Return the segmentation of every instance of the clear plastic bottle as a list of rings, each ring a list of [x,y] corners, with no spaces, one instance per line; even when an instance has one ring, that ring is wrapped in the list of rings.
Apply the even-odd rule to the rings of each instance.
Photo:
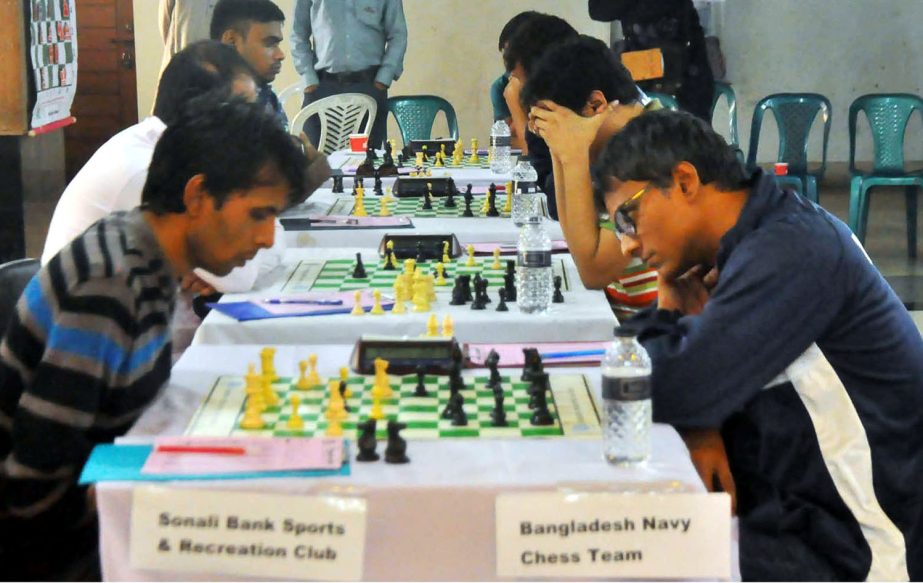
[[[512,172],[514,188],[511,213],[511,218],[516,226],[523,226],[529,217],[539,215],[537,184],[537,173],[528,161],[523,160],[516,165]]]
[[[531,216],[520,230],[517,263],[517,303],[520,311],[524,313],[545,313],[550,308],[553,292],[551,257],[551,241],[543,225],[543,219],[539,216]]]
[[[507,123],[502,119],[495,122],[491,128],[490,137],[490,149],[491,159],[490,168],[492,173],[499,174],[506,174],[510,172],[513,162],[511,155],[511,131]]]
[[[604,424],[604,456],[611,464],[630,465],[640,463],[648,459],[651,451],[650,434],[652,421],[651,380],[651,361],[645,349],[638,341],[634,332],[624,327],[618,327],[615,332],[615,340],[608,348],[601,365]]]

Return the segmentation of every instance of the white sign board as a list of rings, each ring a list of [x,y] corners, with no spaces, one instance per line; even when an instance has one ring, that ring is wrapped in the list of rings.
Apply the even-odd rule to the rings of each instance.
[[[133,568],[142,569],[300,579],[341,580],[360,580],[362,575],[366,524],[366,503],[364,499],[336,497],[275,495],[145,486],[134,489],[131,528],[131,563]]]
[[[500,495],[496,503],[497,575],[506,578],[572,577],[641,578],[685,578],[730,579],[731,527],[730,497],[726,494],[719,494],[517,493]]]

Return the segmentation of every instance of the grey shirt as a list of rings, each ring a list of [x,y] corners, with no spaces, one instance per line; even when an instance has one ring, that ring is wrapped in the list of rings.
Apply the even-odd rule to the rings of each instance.
[[[296,70],[303,78],[307,86],[319,84],[317,70],[324,70],[334,73],[355,72],[377,67],[376,81],[388,87],[403,72],[403,60],[407,45],[407,29],[401,0],[297,0],[292,35],[292,53]]]
[[[213,12],[218,0],[159,0],[159,20],[160,30],[164,45],[164,51],[161,71],[167,66],[172,56],[193,42],[208,39],[210,35],[210,25]]]

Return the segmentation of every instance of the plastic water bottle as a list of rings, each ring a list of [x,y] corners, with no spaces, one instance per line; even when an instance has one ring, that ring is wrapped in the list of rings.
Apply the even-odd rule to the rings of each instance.
[[[491,159],[490,168],[492,173],[499,174],[504,174],[509,173],[512,167],[511,148],[511,130],[505,121],[501,119],[495,122],[491,128],[490,139],[490,147]]]
[[[638,464],[649,458],[651,449],[650,434],[652,422],[651,381],[651,361],[645,349],[638,341],[634,332],[624,327],[615,329],[615,340],[608,348],[601,364],[603,408],[605,423],[603,439],[605,457],[610,463],[622,465]]]
[[[520,161],[513,170],[512,175],[514,187],[511,214],[511,218],[516,226],[523,226],[529,217],[539,215],[537,184],[538,176],[535,170],[528,161]]]
[[[517,301],[520,311],[524,313],[546,313],[551,303],[553,290],[551,259],[551,240],[544,228],[542,218],[538,216],[531,216],[520,230],[517,263]]]

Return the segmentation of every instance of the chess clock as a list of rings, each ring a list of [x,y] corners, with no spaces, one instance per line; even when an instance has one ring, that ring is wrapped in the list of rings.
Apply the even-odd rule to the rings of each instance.
[[[402,260],[410,258],[415,259],[420,251],[426,261],[441,261],[445,242],[449,242],[449,255],[453,258],[462,255],[462,246],[454,234],[399,235],[393,234],[385,234],[381,240],[378,251],[381,258],[385,257],[388,242],[392,240],[396,260]]]
[[[392,192],[395,196],[400,198],[411,197],[424,197],[428,188],[432,188],[432,197],[444,197],[449,195],[450,191],[457,196],[459,194],[454,181],[451,177],[443,176],[437,176],[415,177],[402,175],[395,182],[392,188]]]
[[[355,344],[350,360],[351,369],[360,374],[371,374],[375,372],[374,362],[376,358],[381,358],[389,362],[388,370],[389,374],[409,374],[416,371],[417,366],[424,365],[429,374],[448,374],[451,370],[454,352],[462,350],[455,338],[433,337],[382,336],[362,335]]]

